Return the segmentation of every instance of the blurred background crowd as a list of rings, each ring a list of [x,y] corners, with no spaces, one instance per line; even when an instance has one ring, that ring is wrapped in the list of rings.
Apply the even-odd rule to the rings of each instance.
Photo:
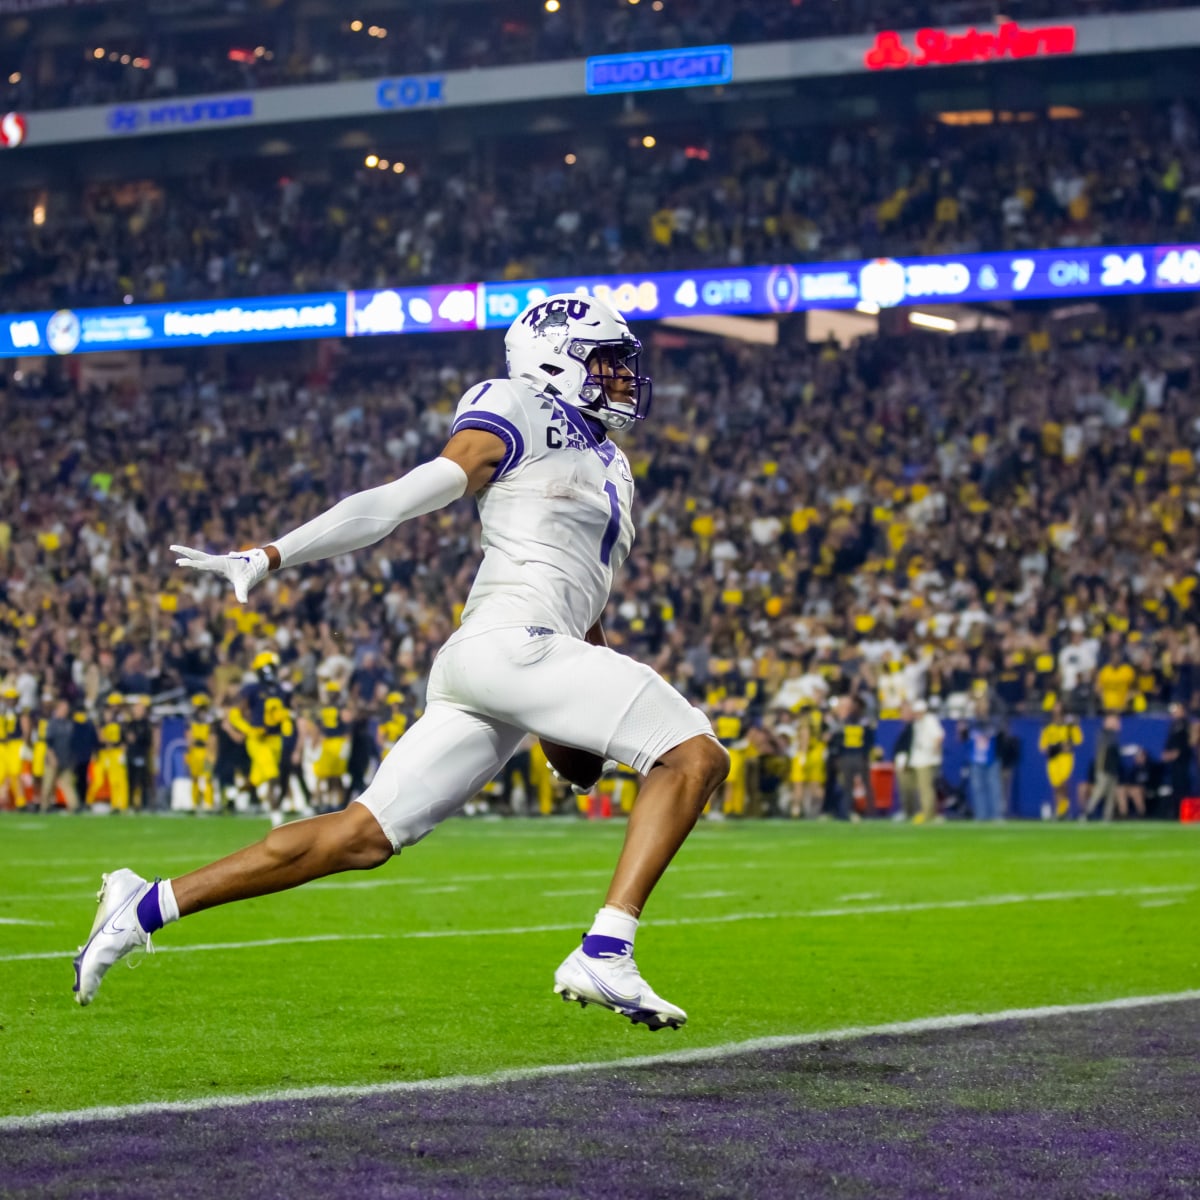
[[[657,396],[652,417],[624,439],[639,485],[638,538],[605,620],[613,645],[646,660],[709,713],[735,770],[713,814],[860,817],[884,808],[918,821],[964,811],[986,820],[1012,813],[1032,757],[1045,816],[1175,815],[1195,790],[1200,709],[1200,374],[1200,310],[1186,290],[1152,296],[960,306],[931,334],[896,309],[828,335],[818,312],[781,314],[759,341],[638,322]],[[478,280],[699,268],[1058,247],[1200,241],[1200,80],[1187,42],[1158,50],[680,89],[670,93],[397,113],[0,149],[0,305],[8,312]],[[152,804],[174,738],[200,804],[249,795],[277,810],[294,786],[314,808],[344,802],[421,708],[432,654],[455,625],[479,554],[477,517],[468,502],[411,524],[367,553],[274,576],[246,604],[174,568],[171,542],[222,550],[266,542],[350,492],[389,480],[440,450],[461,392],[504,368],[496,333],[385,338],[0,361],[0,802]],[[213,0],[40,6],[0,0],[0,113],[713,43],[795,39],[1006,19],[1028,22],[1176,7],[1152,2],[869,3],[559,0],[346,6]],[[566,798],[528,745],[488,803],[543,811]],[[606,782],[608,803],[628,804],[632,783],[622,775]]]
[[[1064,116],[981,126],[929,122],[826,130],[771,129],[634,139],[615,133],[565,154],[555,138],[535,149],[501,144],[488,154],[422,152],[393,162],[403,173],[364,166],[367,155],[342,153],[296,177],[260,163],[218,162],[170,180],[128,179],[18,192],[0,222],[0,287],[11,306],[34,309],[392,286],[409,282],[540,277],[566,273],[649,270],[1057,246],[1129,244],[1200,237],[1200,148],[1196,107],[1179,101],[1091,115],[1064,108]]]
[[[424,73],[688,46],[814,38],[887,30],[975,23],[990,25],[998,16],[1020,21],[1102,12],[1181,8],[1185,0],[1017,0],[999,7],[993,0],[844,0],[835,4],[801,0],[771,4],[748,0],[527,0],[503,5],[477,0],[448,7],[379,3],[361,5],[361,15],[332,4],[227,5],[221,15],[183,25],[176,5],[163,21],[151,6],[134,20],[99,9],[68,29],[49,32],[44,24],[13,18],[3,30],[7,44],[8,83],[0,78],[0,106],[28,110],[122,102],[340,80]]]
[[[1196,589],[1200,560],[1200,423],[1195,326],[1182,318],[1110,327],[1099,312],[1068,331],[894,338],[757,347],[668,341],[655,350],[656,410],[627,442],[639,489],[639,536],[606,618],[612,644],[647,661],[712,714],[736,743],[755,735],[790,759],[800,713],[825,713],[837,696],[854,696],[866,721],[898,717],[917,700],[948,717],[969,716],[984,696],[997,716],[1179,711],[1200,717],[1200,654]],[[119,387],[86,395],[31,377],[10,392],[0,476],[0,677],[16,690],[16,711],[36,712],[60,699],[95,713],[112,693],[234,702],[255,656],[274,651],[290,697],[317,706],[324,681],[340,684],[342,706],[385,720],[391,693],[402,692],[409,715],[419,712],[432,655],[454,627],[479,555],[477,519],[469,501],[414,523],[368,552],[272,578],[242,607],[212,581],[180,574],[167,547],[174,542],[221,549],[268,542],[349,492],[391,479],[441,449],[460,394],[502,362],[496,335],[434,337],[381,372],[346,361],[322,371],[224,381],[193,374],[159,392]]]

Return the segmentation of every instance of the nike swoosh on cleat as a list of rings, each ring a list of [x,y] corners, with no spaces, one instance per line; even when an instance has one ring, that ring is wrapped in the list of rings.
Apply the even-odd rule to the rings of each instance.
[[[619,992],[609,986],[584,964],[580,964],[586,974],[605,998],[617,1003],[638,1005],[640,1000],[640,994],[626,995]]]
[[[121,906],[107,918],[99,932],[110,935],[122,934],[129,931],[132,927],[128,925],[118,927],[114,922],[136,900],[139,889],[135,889]]]

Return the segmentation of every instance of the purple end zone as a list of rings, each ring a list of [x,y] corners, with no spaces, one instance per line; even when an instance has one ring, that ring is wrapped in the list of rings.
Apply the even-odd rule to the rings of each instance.
[[[918,1035],[812,1045],[707,1063],[579,1074],[503,1085],[332,1102],[282,1103],[9,1133],[0,1142],[0,1192],[5,1197],[77,1196],[183,1198],[288,1196],[300,1200],[352,1196],[359,1200],[568,1200],[678,1200],[742,1196],[778,1200],[806,1197],[982,1200],[1108,1198],[1191,1200],[1200,1194],[1200,1002]]]

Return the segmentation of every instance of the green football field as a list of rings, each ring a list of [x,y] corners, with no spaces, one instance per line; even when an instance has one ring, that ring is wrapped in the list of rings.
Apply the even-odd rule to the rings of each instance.
[[[949,1014],[1101,1001],[1200,988],[1200,828],[1162,825],[939,827],[725,822],[698,827],[656,893],[638,936],[638,963],[655,988],[690,1012],[686,1029],[652,1034],[603,1011],[563,1004],[551,993],[552,975],[599,905],[624,832],[620,822],[455,820],[377,872],[341,876],[290,893],[200,914],[156,935],[158,953],[131,970],[119,963],[89,1009],[73,1003],[71,956],[90,929],[101,871],[127,865],[146,875],[174,876],[265,834],[266,823],[247,819],[40,817],[6,813],[0,820],[0,1117],[160,1100],[274,1092],[317,1085],[386,1083],[545,1064],[617,1060],[633,1055]]]

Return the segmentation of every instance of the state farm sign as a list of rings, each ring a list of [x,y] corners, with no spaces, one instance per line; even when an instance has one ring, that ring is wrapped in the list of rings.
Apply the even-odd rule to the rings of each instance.
[[[894,31],[880,31],[863,57],[868,70],[884,70],[915,66],[954,65],[981,63],[1005,59],[1020,59],[1073,53],[1076,43],[1076,28],[1071,25],[1023,28],[1015,21],[1000,24],[994,32],[972,28],[962,33],[951,33],[943,29],[925,28],[917,30],[913,37],[915,48],[906,45],[901,34]]]

